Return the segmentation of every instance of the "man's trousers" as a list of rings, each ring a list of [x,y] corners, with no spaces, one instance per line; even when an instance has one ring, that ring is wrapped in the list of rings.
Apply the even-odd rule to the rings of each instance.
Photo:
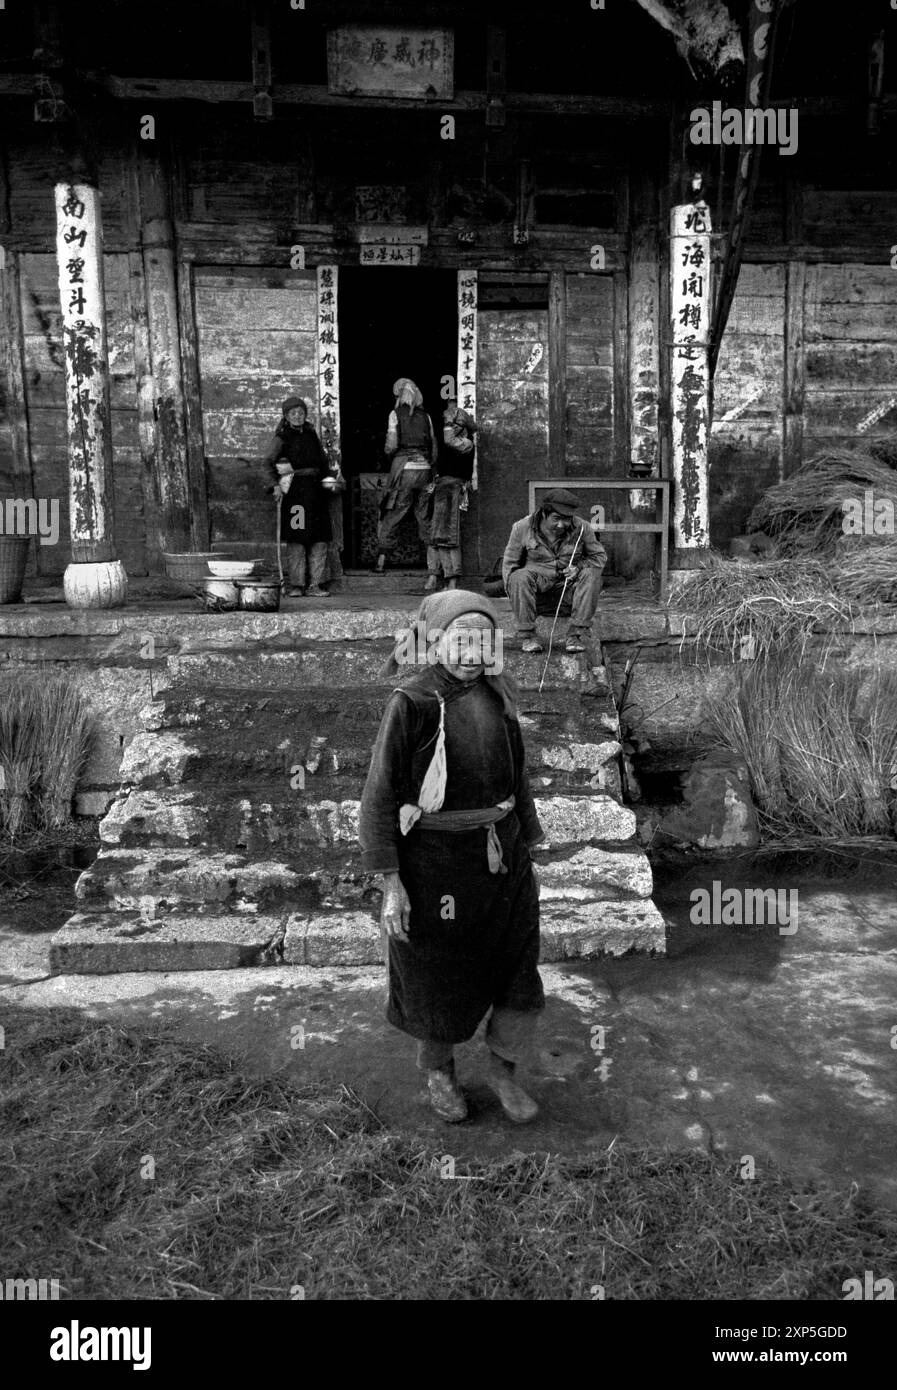
[[[558,600],[565,580],[559,576],[555,567],[547,564],[529,563],[510,574],[507,587],[518,635],[525,636],[535,632],[537,594],[556,589]],[[568,633],[588,633],[596,611],[603,582],[602,571],[590,565],[581,567],[576,577],[567,584],[567,593],[572,599],[572,610]]]
[[[421,542],[426,546],[429,541],[429,519],[430,497],[425,490],[431,484],[431,468],[412,469],[406,468],[401,477],[395,499],[395,505],[385,512],[378,530],[377,547],[379,552],[389,555],[396,549],[398,528],[406,514],[413,508]]]

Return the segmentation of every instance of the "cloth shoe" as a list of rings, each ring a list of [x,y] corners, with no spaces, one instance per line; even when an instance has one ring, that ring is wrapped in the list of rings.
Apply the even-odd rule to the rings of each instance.
[[[565,646],[565,651],[576,653],[585,651],[585,645],[580,635],[576,633],[570,633],[566,639]]]
[[[328,598],[331,596],[328,591],[321,588],[318,585],[312,584],[305,591],[306,596],[315,597],[319,598],[324,597]]]
[[[293,598],[293,597],[305,596],[305,589],[299,586],[293,585],[287,590],[287,597]]]
[[[468,1118],[468,1109],[464,1097],[457,1084],[455,1077],[454,1063],[452,1062],[449,1069],[430,1069],[427,1074],[428,1093],[431,1107],[438,1116],[448,1123],[460,1123]]]
[[[524,638],[522,642],[522,651],[529,654],[542,652],[544,648],[542,644],[536,636],[532,635]]]
[[[539,1105],[514,1080],[515,1064],[508,1062],[494,1054],[490,1054],[487,1083],[498,1098],[506,1115],[516,1123],[527,1123],[535,1119],[539,1112]]]
[[[424,594],[434,593],[439,590],[440,575],[432,573],[429,574],[423,589]]]

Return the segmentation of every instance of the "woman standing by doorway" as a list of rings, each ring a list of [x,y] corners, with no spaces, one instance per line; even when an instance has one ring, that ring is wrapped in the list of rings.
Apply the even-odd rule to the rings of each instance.
[[[388,556],[396,548],[398,528],[404,516],[413,508],[421,542],[425,547],[429,542],[430,496],[428,490],[438,455],[438,445],[430,416],[423,408],[423,395],[413,381],[407,378],[399,378],[392,387],[396,405],[389,415],[384,452],[393,459],[377,537],[378,554],[374,572],[384,574]]]
[[[283,402],[281,421],[275,429],[271,444],[262,460],[271,470],[282,495],[280,507],[280,543],[286,546],[289,596],[330,597],[321,585],[327,563],[328,547],[332,539],[330,512],[330,487],[336,484],[337,475],[328,463],[316,431],[307,419],[307,406],[301,398],[294,396]]]

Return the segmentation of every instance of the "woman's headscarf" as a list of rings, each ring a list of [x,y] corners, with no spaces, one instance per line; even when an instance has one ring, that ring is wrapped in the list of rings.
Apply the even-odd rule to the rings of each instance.
[[[466,614],[481,614],[488,618],[496,630],[500,628],[498,612],[486,596],[469,591],[458,589],[442,591],[425,597],[419,608],[415,622],[408,630],[413,634],[435,630],[444,631],[450,623]],[[489,676],[487,668],[484,674],[486,680],[501,698],[507,715],[515,720],[518,716],[516,689],[510,677],[504,673]],[[386,663],[381,674],[388,677],[396,676],[401,668],[399,657],[407,648],[405,634],[401,633],[393,654]]]
[[[292,409],[301,407],[305,413],[307,420],[308,416],[308,406],[304,399],[297,396],[291,396],[284,401],[282,405],[282,415],[286,419]]]
[[[400,378],[393,384],[393,392],[396,399],[396,406],[407,405],[409,411],[423,407],[423,399],[422,394],[413,381],[407,378]]]

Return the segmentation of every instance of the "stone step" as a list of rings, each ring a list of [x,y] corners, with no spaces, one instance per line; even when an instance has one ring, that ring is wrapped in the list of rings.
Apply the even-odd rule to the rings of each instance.
[[[173,692],[184,691],[195,694],[214,686],[261,692],[294,691],[321,686],[336,690],[382,687],[386,679],[382,670],[395,645],[391,639],[347,640],[340,646],[331,641],[294,641],[289,647],[269,646],[249,650],[205,649],[168,656],[165,665]],[[526,655],[506,641],[502,654],[504,670],[511,674],[521,692],[527,695],[540,691],[563,691],[597,699],[607,695],[607,673],[597,647],[589,653],[569,654],[556,647],[546,668],[546,654]]]
[[[49,941],[49,972],[55,974],[97,974],[146,971],[210,970],[281,964],[320,966],[377,964],[383,957],[376,909],[371,910],[316,914],[297,912],[215,915],[170,912],[86,911],[73,915]],[[541,912],[543,962],[623,954],[632,950],[665,954],[665,922],[650,899],[570,905],[545,901],[543,888]]]
[[[152,733],[181,731],[190,747],[221,746],[221,734],[238,757],[241,751],[255,746],[277,748],[287,735],[295,741],[325,736],[334,748],[348,736],[351,742],[373,744],[385,706],[396,684],[379,683],[359,688],[345,687],[279,690],[214,687],[202,690],[168,688],[144,713],[145,728]],[[519,702],[520,721],[529,743],[544,734],[551,742],[557,737],[578,741],[603,741],[617,736],[619,722],[610,696],[583,695],[576,685],[550,691],[521,691]]]
[[[317,849],[358,848],[358,797],[319,798],[317,781],[313,788],[291,790],[285,777],[283,783],[247,784],[225,796],[216,786],[208,784],[131,790],[117,798],[99,827],[102,844],[128,851],[143,847],[178,850],[206,847],[226,853],[245,853],[252,856],[307,857]],[[537,809],[553,848],[588,843],[624,843],[635,834],[635,815],[612,795],[591,789],[588,793],[535,795]]]
[[[198,710],[195,725],[139,733],[126,748],[119,774],[124,787],[144,789],[188,785],[210,796],[214,794],[229,801],[279,797],[292,787],[317,800],[361,796],[383,708],[378,700],[368,708],[356,704],[334,717],[314,704],[299,711],[266,711],[245,719],[239,706],[217,717]],[[620,796],[619,756],[621,744],[601,725],[592,739],[562,727],[570,721],[548,716],[539,721],[522,715],[529,773],[535,790],[602,790]]]
[[[357,849],[313,847],[300,857],[254,858],[247,854],[202,849],[153,846],[136,848],[115,847],[103,849],[93,865],[79,876],[75,890],[76,899],[94,908],[117,907],[127,912],[195,910],[213,914],[226,910],[239,914],[251,914],[288,904],[306,911],[359,908],[378,898],[380,876],[364,872]],[[631,843],[610,848],[588,843],[536,853],[544,900],[575,907],[584,903],[649,897],[653,888],[650,865],[643,850]]]

